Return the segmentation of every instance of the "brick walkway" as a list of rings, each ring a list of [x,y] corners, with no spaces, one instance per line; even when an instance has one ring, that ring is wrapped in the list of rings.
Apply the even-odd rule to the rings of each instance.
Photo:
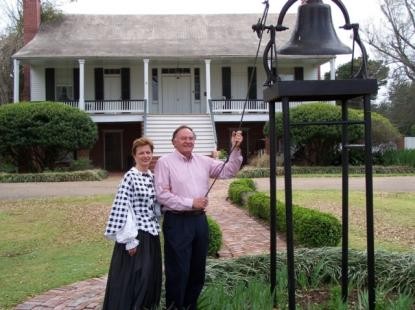
[[[218,180],[209,196],[210,202],[208,210],[208,214],[218,222],[221,227],[223,235],[223,245],[219,254],[221,258],[229,258],[247,255],[265,253],[269,252],[269,242],[270,236],[269,230],[264,224],[260,223],[247,215],[245,211],[233,205],[226,199],[228,186],[231,180]],[[64,309],[100,309],[106,284],[106,277],[101,277],[80,282],[66,286],[61,288],[53,289],[41,295],[35,297],[16,307],[17,310]],[[282,239],[277,237],[277,248],[285,248],[285,243]]]

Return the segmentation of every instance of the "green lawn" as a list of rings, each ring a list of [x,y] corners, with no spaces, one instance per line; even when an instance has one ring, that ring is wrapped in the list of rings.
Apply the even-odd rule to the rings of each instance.
[[[86,279],[107,274],[113,243],[104,239],[103,232],[113,197],[112,195],[101,196],[72,198],[58,198],[6,201],[0,201],[0,309],[8,309],[32,296],[56,287]],[[415,236],[415,194],[383,193],[375,193],[376,248],[398,251],[414,250]],[[341,214],[341,199],[339,191],[294,191],[293,203],[333,213],[338,216]],[[365,249],[364,192],[350,192],[351,205],[350,216],[351,223],[350,232],[351,247]],[[278,199],[283,200],[283,193],[278,191]]]
[[[396,193],[374,192],[374,209],[375,243],[376,249],[380,249],[392,251],[415,251],[415,193]],[[293,192],[293,203],[304,207],[311,208],[330,213],[341,219],[341,192],[337,190],[297,190]],[[351,191],[349,194],[349,235],[350,247],[358,249],[366,249],[366,228],[365,193],[357,191]],[[278,191],[277,196],[279,200],[284,201],[284,191]]]
[[[44,291],[81,280],[107,274],[112,246],[112,242],[106,241],[102,235],[113,196],[101,196],[97,197],[46,199],[10,201],[2,201],[0,208],[0,232],[1,236],[0,245],[0,309],[8,309],[30,297]]]

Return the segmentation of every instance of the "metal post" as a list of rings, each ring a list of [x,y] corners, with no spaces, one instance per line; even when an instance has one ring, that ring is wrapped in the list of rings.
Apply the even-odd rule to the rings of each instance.
[[[284,169],[285,191],[285,201],[286,223],[287,230],[286,234],[287,242],[287,261],[288,283],[288,287],[289,309],[292,310],[296,308],[295,301],[295,281],[294,258],[293,231],[292,204],[292,185],[291,162],[290,128],[289,109],[289,100],[287,96],[282,99],[283,127],[284,157]]]
[[[372,148],[371,125],[371,115],[370,98],[368,94],[363,97],[364,110],[365,132],[365,166],[366,188],[366,209],[367,231],[367,261],[368,283],[369,310],[375,310],[375,268],[374,245],[374,231],[373,208],[373,191]]]
[[[348,208],[349,202],[349,168],[349,159],[348,136],[348,114],[347,101],[343,99],[341,109],[342,107],[342,121],[344,122],[342,126],[342,139],[341,143],[342,147],[342,272],[341,279],[342,295],[342,299],[343,303],[347,303],[348,293],[348,230],[349,212]]]
[[[275,101],[271,101],[273,102],[269,102],[269,136],[270,158],[270,225],[270,275],[271,293],[273,296],[274,306],[276,306],[276,241],[276,174],[276,137],[275,114]]]

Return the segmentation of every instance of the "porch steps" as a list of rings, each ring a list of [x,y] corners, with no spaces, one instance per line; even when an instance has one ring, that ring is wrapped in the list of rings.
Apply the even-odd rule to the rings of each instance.
[[[153,141],[155,147],[154,152],[154,156],[158,157],[172,152],[174,148],[171,141],[172,134],[176,128],[182,125],[186,125],[192,128],[196,134],[197,138],[193,152],[204,155],[211,155],[213,150],[216,149],[215,137],[215,133],[210,115],[206,114],[190,114],[192,115],[185,114],[181,115],[177,114],[165,115],[148,114],[146,121],[146,130],[145,135]]]

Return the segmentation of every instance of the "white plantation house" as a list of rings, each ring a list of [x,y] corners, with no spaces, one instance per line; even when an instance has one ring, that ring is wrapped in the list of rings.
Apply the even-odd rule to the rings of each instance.
[[[265,32],[258,60],[256,56],[259,40],[252,28],[260,16],[252,14],[200,15],[64,15],[52,23],[40,24],[40,0],[24,0],[25,44],[13,57],[15,73],[24,65],[26,69],[25,84],[30,86],[26,95],[30,101],[56,101],[65,103],[86,111],[99,128],[99,140],[88,153],[94,164],[108,170],[124,170],[129,168],[130,145],[134,139],[145,134],[155,142],[155,155],[159,156],[172,150],[171,135],[176,126],[183,124],[192,125],[197,135],[195,151],[209,156],[214,148],[228,149],[231,131],[239,127],[244,103],[248,99],[242,125],[245,137],[244,149],[245,155],[250,155],[263,148],[263,126],[268,119],[268,104],[262,100],[263,84],[266,78],[262,62],[262,51],[269,38]],[[328,56],[278,56],[279,75],[283,79],[318,79],[320,65],[333,59]],[[278,33],[278,42],[286,43],[295,24],[295,15],[287,14],[284,23],[291,30]],[[14,74],[14,101],[18,102],[22,96],[19,92],[19,74]],[[276,24],[276,15],[267,18]],[[252,85],[248,88],[250,74],[252,74]]]

